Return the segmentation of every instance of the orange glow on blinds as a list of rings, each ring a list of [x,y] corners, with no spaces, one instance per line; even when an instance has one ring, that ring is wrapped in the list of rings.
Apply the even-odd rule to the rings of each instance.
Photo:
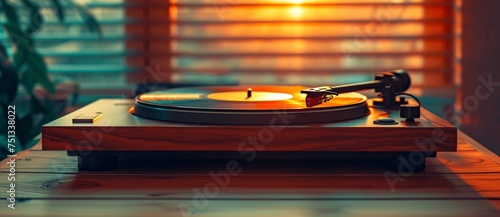
[[[297,84],[306,85],[343,83],[345,81],[365,80],[371,78],[374,72],[403,68],[411,72],[416,85],[430,86],[451,84],[453,73],[452,52],[453,40],[453,0],[366,0],[362,1],[332,0],[171,0],[169,4],[157,4],[161,1],[149,1],[148,11],[150,27],[147,37],[152,41],[146,49],[148,65],[158,64],[169,67],[169,79],[175,82],[187,81],[194,79],[215,78],[234,79],[243,84]],[[168,17],[164,17],[164,9],[168,9]]]

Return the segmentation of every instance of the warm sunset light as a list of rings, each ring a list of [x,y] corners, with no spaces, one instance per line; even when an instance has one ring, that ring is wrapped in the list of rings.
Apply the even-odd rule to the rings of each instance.
[[[290,14],[294,17],[297,18],[302,16],[303,10],[301,6],[294,6],[289,9]],[[298,5],[303,3],[303,0],[290,0],[290,3]]]
[[[296,6],[291,8],[290,7],[289,11],[292,15],[292,16],[296,17],[300,17],[302,15],[303,11],[302,7],[300,6]]]

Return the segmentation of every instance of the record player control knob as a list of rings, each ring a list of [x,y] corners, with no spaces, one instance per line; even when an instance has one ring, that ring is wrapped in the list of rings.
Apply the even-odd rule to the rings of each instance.
[[[247,98],[250,98],[252,95],[252,88],[248,88],[247,91]]]
[[[402,118],[406,118],[406,122],[412,123],[414,122],[414,118],[420,118],[420,107],[419,105],[415,105],[403,104],[405,105],[400,105],[400,117]]]
[[[382,125],[395,125],[399,123],[395,120],[391,118],[380,118],[378,119],[374,121],[373,120],[373,124]]]

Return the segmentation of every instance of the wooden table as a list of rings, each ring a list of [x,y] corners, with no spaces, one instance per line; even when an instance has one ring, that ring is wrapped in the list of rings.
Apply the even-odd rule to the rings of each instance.
[[[476,216],[500,216],[500,158],[486,149],[463,133],[459,132],[458,152],[439,153],[437,158],[429,158],[426,172],[402,174],[387,171],[377,162],[297,161],[255,161],[247,165],[241,164],[241,174],[217,181],[208,174],[226,170],[227,160],[174,162],[158,159],[126,160],[119,169],[100,172],[78,172],[75,157],[68,157],[64,151],[42,151],[39,144],[31,150],[20,153],[16,163],[16,210],[9,209],[5,200],[0,208],[0,216],[189,216],[288,216]],[[5,196],[9,182],[5,177],[9,172],[5,160],[1,162],[0,192]]]

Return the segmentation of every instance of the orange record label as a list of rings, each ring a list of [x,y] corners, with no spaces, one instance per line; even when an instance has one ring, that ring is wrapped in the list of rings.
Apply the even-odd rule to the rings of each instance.
[[[141,100],[150,101],[154,101],[173,100],[187,100],[200,99],[200,94],[144,94],[146,95],[142,95],[138,98]]]
[[[251,97],[248,96],[246,91],[234,91],[232,92],[220,92],[208,94],[207,98],[214,100],[226,101],[247,102],[252,102],[273,101],[288,100],[293,98],[293,94],[275,92],[253,91]]]

